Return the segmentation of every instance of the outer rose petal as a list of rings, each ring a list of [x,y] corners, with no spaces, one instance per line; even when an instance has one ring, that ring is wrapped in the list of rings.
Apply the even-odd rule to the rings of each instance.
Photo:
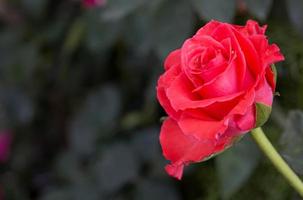
[[[244,54],[246,60],[247,66],[246,68],[251,72],[252,72],[255,77],[257,77],[262,71],[264,69],[261,63],[260,57],[259,56],[254,46],[251,41],[244,36],[244,35],[239,32],[236,31],[234,32]]]
[[[179,49],[172,51],[167,57],[165,61],[164,66],[165,70],[167,70],[173,66],[180,65],[181,63],[181,56],[180,51],[181,53],[180,49]]]
[[[217,21],[213,20],[212,20],[209,22],[204,26],[197,31],[196,35],[211,35],[211,34],[221,23]]]
[[[184,110],[194,108],[200,108],[205,107],[217,102],[223,102],[228,101],[235,98],[243,93],[244,92],[235,93],[230,95],[226,95],[224,96],[200,100],[201,98],[200,96],[195,93],[192,92],[193,88],[192,84],[190,82],[185,75],[186,74],[181,73],[171,84],[167,89],[167,97],[169,100],[173,109],[177,111],[182,110]]]
[[[279,61],[283,61],[285,59],[283,55],[281,53],[279,47],[275,44],[271,44],[273,45],[270,45],[267,49],[265,53],[266,57],[265,58],[265,62],[269,64],[272,64]]]
[[[247,111],[244,115],[236,115],[234,119],[235,122],[239,130],[239,131],[243,133],[248,131],[252,129],[255,125],[256,121],[255,110],[255,106],[253,105],[249,107]]]
[[[270,68],[272,67],[267,67],[266,72],[266,79],[268,82],[273,92],[275,91],[276,83],[275,77],[276,78],[274,73],[272,69]]]
[[[172,107],[170,102],[168,98],[167,97],[167,89],[174,80],[180,73],[181,72],[180,67],[179,65],[175,65],[167,70],[163,75],[161,75],[158,81],[157,92],[157,97],[161,105],[169,115],[175,119],[179,118],[179,114],[177,110],[176,110]]]
[[[255,102],[259,102],[269,106],[271,106],[273,101],[273,91],[269,84],[268,83],[265,77],[263,77],[260,82],[256,89],[256,93]]]
[[[193,136],[194,137],[198,140],[205,140],[207,139],[212,140],[216,138],[217,133],[221,132],[221,133],[225,131],[226,130],[226,126],[224,126],[224,122],[223,120],[219,121],[211,120],[203,120],[196,118],[190,116],[186,114],[183,114],[178,122],[178,124],[181,129],[185,135]]]
[[[247,36],[252,35],[257,35],[259,34],[264,35],[264,34],[266,30],[267,26],[265,25],[261,27],[259,26],[258,22],[257,22],[253,20],[249,20],[245,23],[247,24],[244,26],[233,25],[233,27],[239,31]]]
[[[176,122],[169,118],[164,121],[161,129],[160,138],[160,142],[162,147],[163,153],[166,158],[171,161],[171,164],[166,167],[167,172],[171,175],[179,179],[181,178],[183,170],[183,166],[191,162],[197,162],[202,160],[206,157],[212,154],[213,150],[214,150],[214,146],[212,142],[208,140],[198,140],[193,137],[188,136],[184,135]]]
[[[262,61],[262,64],[263,68],[276,62],[284,60],[284,56],[282,55],[278,46],[274,44],[270,45],[269,46],[268,41],[265,35],[252,35],[254,36],[250,36],[249,38],[252,43],[257,51]]]
[[[102,6],[107,2],[104,0],[83,0],[83,3],[86,8],[92,8],[98,6]]]

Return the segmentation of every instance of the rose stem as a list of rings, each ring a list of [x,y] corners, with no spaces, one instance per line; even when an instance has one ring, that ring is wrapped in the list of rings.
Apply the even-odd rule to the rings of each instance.
[[[303,196],[303,184],[299,177],[298,177],[283,159],[276,150],[266,136],[261,128],[259,127],[260,128],[253,129],[251,132],[253,137],[255,141],[263,152],[269,158],[273,164],[282,175],[288,180],[289,184],[293,186],[295,190],[299,193],[302,198]]]

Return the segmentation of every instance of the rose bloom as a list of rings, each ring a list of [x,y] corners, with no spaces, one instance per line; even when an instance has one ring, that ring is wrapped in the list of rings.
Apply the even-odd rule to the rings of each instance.
[[[0,134],[0,163],[3,163],[7,161],[9,156],[11,144],[12,142],[12,137],[11,132],[6,130],[7,131],[1,131]]]
[[[254,20],[248,20],[245,26],[241,26],[215,21],[211,21],[199,30],[193,37],[186,40],[180,49],[175,50],[168,55],[164,64],[165,72],[159,77],[157,88],[157,98],[168,115],[161,128],[160,141],[164,156],[172,162],[165,168],[168,174],[181,180],[184,166],[190,163],[202,161],[213,155],[218,153],[230,146],[240,136],[265,122],[264,116],[257,113],[269,115],[275,90],[275,74],[271,64],[285,59],[276,44],[269,44],[265,34],[266,26],[260,26]]]
[[[88,8],[92,8],[97,6],[101,6],[105,4],[105,0],[83,0],[83,3],[84,7]]]

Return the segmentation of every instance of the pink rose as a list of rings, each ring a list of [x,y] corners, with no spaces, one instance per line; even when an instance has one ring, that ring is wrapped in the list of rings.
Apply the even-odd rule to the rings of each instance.
[[[84,7],[88,8],[97,7],[95,6],[100,6],[104,5],[106,1],[104,0],[83,0],[83,3]]]
[[[284,59],[277,45],[269,44],[265,34],[266,26],[261,27],[254,20],[248,20],[245,26],[240,26],[214,21],[208,23],[198,31],[193,37],[186,40],[181,48],[169,53],[164,65],[165,71],[158,80],[157,93],[158,100],[169,116],[164,122],[161,129],[160,140],[164,156],[172,163],[166,166],[166,170],[170,175],[180,179],[182,175],[184,166],[190,163],[202,161],[208,157],[222,151],[231,145],[235,139],[254,128],[260,126],[266,121],[271,109],[275,87],[275,75],[271,65]]]
[[[0,134],[0,162],[4,163],[5,162],[7,161],[9,157],[10,149],[12,141],[12,136],[10,132],[11,131],[1,131]]]

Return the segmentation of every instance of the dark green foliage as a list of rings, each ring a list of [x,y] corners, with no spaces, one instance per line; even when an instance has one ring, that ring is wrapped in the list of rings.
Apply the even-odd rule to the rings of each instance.
[[[282,150],[282,154],[283,156],[296,172],[302,175],[303,175],[303,112],[299,110],[291,110],[288,115],[287,120],[285,123],[284,130],[282,137],[280,139],[281,146]]]
[[[169,200],[196,199],[214,200],[219,199],[293,199],[293,191],[265,158],[261,159],[258,151],[247,137],[233,148],[209,161],[186,168],[183,181],[179,182],[169,177],[164,170],[166,162],[163,158],[158,140],[160,128],[159,118],[165,115],[157,104],[155,91],[158,75],[163,72],[163,61],[169,52],[180,47],[185,39],[190,36],[208,20],[214,19],[241,24],[248,18],[258,19],[269,25],[269,38],[280,46],[286,58],[285,62],[277,64],[278,80],[277,91],[282,95],[276,98],[273,113],[265,127],[270,138],[297,171],[302,174],[302,141],[296,138],[301,138],[302,113],[298,111],[292,112],[285,118],[288,109],[303,108],[303,51],[302,0],[260,0],[256,1],[248,0],[239,1],[231,0],[152,0],[107,0],[104,7],[85,9],[78,0],[2,0],[0,6],[0,131],[6,129],[13,130],[14,140],[9,161],[0,165],[0,187],[4,189],[6,200],[28,200],[32,199],[51,200],[95,200],[103,199],[118,200],[131,199],[140,200],[165,199]],[[280,128],[285,129],[280,140]]]

